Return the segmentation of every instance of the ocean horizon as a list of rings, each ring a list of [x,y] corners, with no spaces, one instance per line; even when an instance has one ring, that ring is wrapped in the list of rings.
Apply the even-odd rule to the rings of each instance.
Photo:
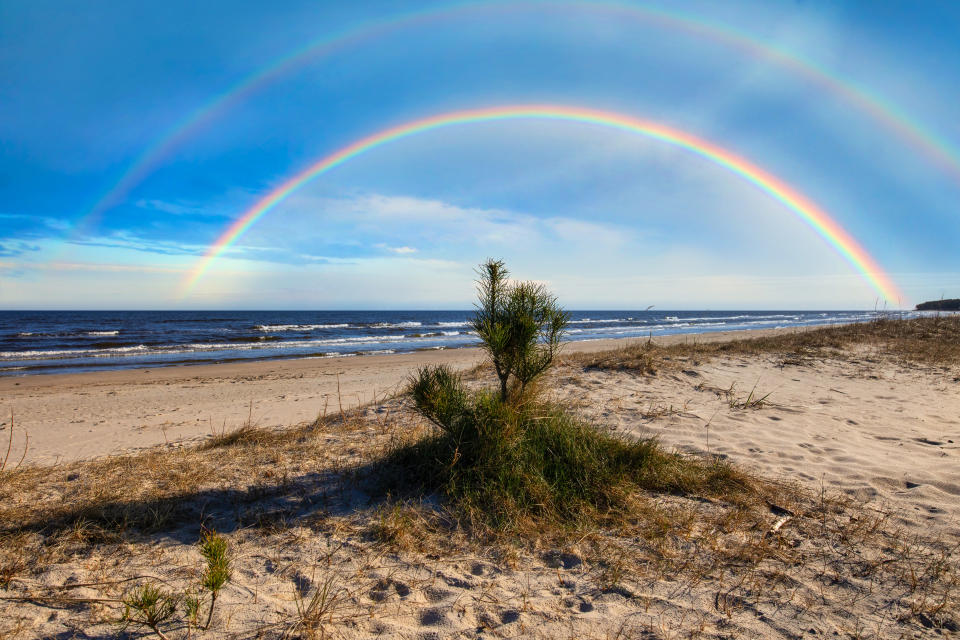
[[[293,311],[0,311],[0,376],[87,371],[295,358],[330,358],[470,347],[480,343],[469,327],[473,310]],[[573,310],[566,340],[575,341],[687,334],[750,329],[767,329],[862,322],[878,317],[882,312],[846,310],[793,311],[775,310]]]

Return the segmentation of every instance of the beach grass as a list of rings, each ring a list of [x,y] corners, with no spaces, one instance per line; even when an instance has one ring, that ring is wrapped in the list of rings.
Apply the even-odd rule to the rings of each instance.
[[[654,439],[636,439],[601,431],[560,406],[529,395],[519,402],[506,402],[490,390],[468,391],[458,375],[443,367],[421,370],[411,383],[411,394],[419,411],[430,418],[435,428],[420,439],[397,445],[378,466],[381,491],[418,500],[439,491],[460,522],[469,523],[474,535],[491,531],[524,535],[533,530],[580,530],[635,517],[633,510],[639,492],[691,495],[741,502],[756,491],[754,481],[721,459],[684,456],[664,450]]]
[[[449,557],[511,570],[501,580],[555,569],[560,590],[577,575],[597,593],[622,597],[639,611],[661,607],[681,591],[711,598],[699,615],[715,626],[759,610],[797,617],[813,607],[840,621],[855,606],[871,626],[842,628],[849,637],[954,629],[960,602],[956,542],[906,533],[884,512],[845,496],[758,477],[714,456],[687,455],[665,450],[655,441],[606,433],[550,400],[505,405],[476,386],[451,405],[462,429],[456,436],[414,411],[412,399],[401,397],[281,430],[249,424],[213,435],[202,443],[48,467],[12,465],[0,475],[0,602],[82,612],[87,624],[109,628],[129,610],[128,622],[172,636],[201,625],[199,593],[222,593],[221,600],[242,598],[228,578],[261,570],[256,557],[285,558],[276,579],[295,582],[283,591],[290,610],[274,619],[247,622],[250,634],[324,637],[372,618],[381,601],[395,608],[405,589],[436,590],[436,574],[421,568]],[[953,368],[960,362],[960,323],[956,317],[880,321],[728,343],[693,343],[661,347],[650,341],[606,353],[566,357],[565,376],[579,368],[655,373],[684,368],[721,356],[797,358],[800,365],[820,358],[890,360],[899,365]],[[12,617],[0,624],[0,637],[29,637],[32,622]],[[492,586],[479,593],[490,602],[504,595]],[[187,560],[164,560],[163,549],[178,550]],[[630,631],[659,633],[654,622]],[[65,580],[76,571],[85,580]]]
[[[157,586],[152,576],[170,573],[156,566],[125,571],[119,585],[114,568],[152,551],[160,541],[193,540],[204,527],[216,527],[224,539],[262,555],[290,557],[306,571],[315,566],[308,553],[298,559],[296,547],[317,535],[346,568],[324,570],[296,595],[282,626],[294,636],[319,637],[370,617],[366,593],[379,593],[385,570],[373,571],[398,553],[411,576],[424,558],[470,558],[527,572],[532,567],[581,565],[598,594],[610,593],[636,600],[651,580],[682,586],[716,585],[715,614],[724,618],[788,598],[801,582],[823,583],[831,608],[856,602],[866,581],[888,590],[880,605],[936,627],[952,624],[951,609],[960,602],[955,549],[948,544],[905,535],[874,510],[840,496],[814,495],[800,488],[753,477],[725,462],[661,451],[650,442],[598,437],[589,427],[545,406],[531,406],[516,419],[538,418],[537,446],[526,446],[507,459],[517,461],[536,454],[537,447],[574,435],[577,445],[565,455],[601,475],[557,491],[545,481],[561,470],[544,466],[534,475],[527,467],[489,488],[474,484],[499,467],[486,468],[438,502],[429,491],[451,481],[432,464],[452,454],[432,426],[414,423],[399,401],[387,426],[377,420],[377,410],[361,410],[294,430],[263,430],[262,437],[245,437],[217,447],[188,447],[47,468],[24,467],[9,474],[1,490],[0,598],[23,598],[53,607],[94,607],[64,584],[48,584],[43,575],[76,562],[100,568],[92,580],[106,622],[124,613],[149,584],[162,591],[157,607],[176,599],[181,626],[190,620],[186,600],[195,582],[181,578],[172,586]],[[161,631],[182,628],[148,611],[133,612],[131,620],[155,621]],[[392,496],[383,493],[385,477],[396,480]],[[396,567],[386,574],[403,576],[402,584],[417,584]],[[399,469],[418,471],[411,478],[398,478]],[[774,529],[786,513],[789,525]]]
[[[698,365],[718,357],[731,356],[776,356],[781,365],[801,364],[815,359],[832,358],[854,359],[867,358],[878,362],[892,360],[905,365],[917,364],[950,367],[960,364],[960,315],[949,315],[905,319],[893,316],[884,316],[865,322],[779,332],[769,335],[716,342],[699,339],[696,335],[681,343],[662,345],[652,339],[631,342],[620,348],[606,352],[577,354],[567,357],[571,362],[588,368],[629,371],[654,376],[659,370],[675,370]]]

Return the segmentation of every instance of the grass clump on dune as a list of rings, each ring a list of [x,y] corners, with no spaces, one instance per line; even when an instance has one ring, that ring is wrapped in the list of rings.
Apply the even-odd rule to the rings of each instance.
[[[439,428],[433,435],[394,451],[388,461],[411,490],[441,491],[460,514],[470,522],[501,530],[515,530],[536,522],[577,526],[627,516],[637,492],[646,491],[713,495],[747,491],[747,482],[726,463],[695,459],[666,452],[653,439],[635,440],[604,433],[554,405],[533,400],[516,403],[504,402],[492,391],[467,392],[458,376],[445,367],[422,368],[410,386],[417,409]]]
[[[388,458],[386,467],[397,470],[391,479],[409,492],[443,492],[461,518],[498,530],[519,530],[534,522],[578,526],[628,516],[637,494],[645,490],[675,493],[726,494],[746,491],[748,483],[726,463],[694,459],[666,452],[653,439],[633,440],[603,432],[557,406],[538,399],[534,382],[553,363],[568,317],[541,286],[530,283],[508,284],[506,269],[500,261],[489,261],[482,267],[479,285],[480,299],[474,326],[482,339],[500,383],[498,390],[469,391],[456,373],[443,366],[421,368],[408,386],[417,411],[435,425],[437,431],[422,440],[395,449]]]

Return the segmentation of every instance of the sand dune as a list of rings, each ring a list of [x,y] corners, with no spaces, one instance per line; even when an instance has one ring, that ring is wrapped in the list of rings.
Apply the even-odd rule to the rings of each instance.
[[[892,508],[899,522],[921,531],[931,525],[960,537],[960,386],[953,376],[938,370],[858,361],[814,361],[802,366],[780,366],[774,359],[736,358],[714,362],[687,372],[649,378],[605,371],[576,373],[577,380],[568,382],[563,393],[579,400],[584,413],[634,435],[656,435],[664,444],[689,452],[721,454],[765,476],[798,481],[810,487],[844,492],[860,500],[872,500],[878,508]],[[731,409],[731,401],[744,401],[752,392],[755,398],[766,398],[759,408]]]
[[[587,366],[573,351],[551,375],[553,394],[603,428],[658,440],[677,451],[724,456],[759,477],[785,481],[782,500],[745,509],[721,502],[669,495],[654,496],[647,507],[663,532],[636,539],[598,530],[561,543],[545,535],[516,546],[479,544],[460,529],[431,529],[418,505],[370,503],[351,468],[363,467],[393,442],[425,427],[400,398],[381,400],[341,422],[336,392],[338,372],[344,409],[390,394],[417,365],[433,360],[466,369],[482,359],[477,350],[325,361],[295,361],[0,380],[1,407],[12,407],[31,436],[30,464],[3,508],[33,515],[7,529],[0,550],[0,637],[100,637],[115,633],[120,598],[143,580],[186,591],[200,576],[199,522],[213,523],[229,540],[234,566],[210,631],[192,637],[471,638],[673,638],[922,637],[960,632],[960,586],[955,557],[960,524],[960,370],[901,363],[865,346],[839,356],[793,359],[770,355],[725,355],[705,362],[683,361],[650,375]],[[254,422],[267,426],[312,421],[324,409],[336,415],[321,428],[258,430],[254,446],[216,444],[210,432],[245,424],[251,400]],[[95,509],[150,521],[129,533],[105,532],[70,505],[83,491],[95,497]],[[152,446],[137,457],[102,457],[108,453]],[[188,637],[184,625],[164,627],[171,638]],[[50,513],[63,514],[64,529],[49,526]],[[35,554],[32,566],[17,558],[26,549]],[[613,345],[587,343],[579,349],[598,350]]]

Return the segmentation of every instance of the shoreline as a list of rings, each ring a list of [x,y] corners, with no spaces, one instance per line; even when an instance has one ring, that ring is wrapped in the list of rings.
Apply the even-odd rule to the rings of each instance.
[[[394,395],[419,366],[442,363],[462,371],[482,362],[485,354],[479,347],[460,348],[342,358],[304,358],[71,373],[0,377],[0,439],[5,440],[12,412],[15,427],[13,449],[18,455],[26,444],[25,434],[30,434],[26,462],[33,464],[56,464],[153,447],[195,441],[249,424],[271,427],[292,426],[316,419],[319,415],[350,409]],[[778,329],[757,329],[669,335],[652,338],[656,343],[665,345],[692,341],[715,342],[810,330],[815,327],[790,327]],[[620,348],[648,338],[622,338],[568,342],[560,354],[590,353]]]
[[[467,353],[481,350],[480,346],[465,346],[461,347],[428,348],[390,353],[356,353],[334,356],[307,356],[267,357],[260,359],[245,359],[241,358],[219,362],[157,364],[152,366],[135,366],[120,368],[105,368],[91,371],[69,372],[30,372],[19,374],[0,375],[0,394],[6,383],[12,380],[19,382],[48,378],[54,383],[74,377],[121,377],[139,372],[153,372],[159,377],[179,378],[189,372],[213,375],[232,375],[234,369],[249,370],[248,374],[253,374],[260,368],[292,363],[343,362],[362,360],[419,357],[444,353]],[[831,326],[840,326],[840,323],[771,328],[741,329],[667,334],[653,337],[643,336],[574,340],[564,341],[563,353],[588,353],[616,349],[630,343],[652,340],[658,345],[668,345],[686,342],[694,338],[701,342],[720,342],[785,333],[806,331]],[[309,364],[291,365],[295,368],[312,368]],[[163,375],[169,371],[177,372],[183,375],[170,374]]]
[[[207,365],[302,359],[404,354],[416,352],[477,347],[481,343],[469,328],[468,312],[282,312],[186,313],[172,312],[155,317],[117,312],[69,312],[62,316],[21,317],[0,312],[0,378]],[[868,321],[878,314],[858,311],[583,311],[572,312],[566,340],[575,343],[600,340],[646,339],[650,335],[661,337],[834,325]]]

